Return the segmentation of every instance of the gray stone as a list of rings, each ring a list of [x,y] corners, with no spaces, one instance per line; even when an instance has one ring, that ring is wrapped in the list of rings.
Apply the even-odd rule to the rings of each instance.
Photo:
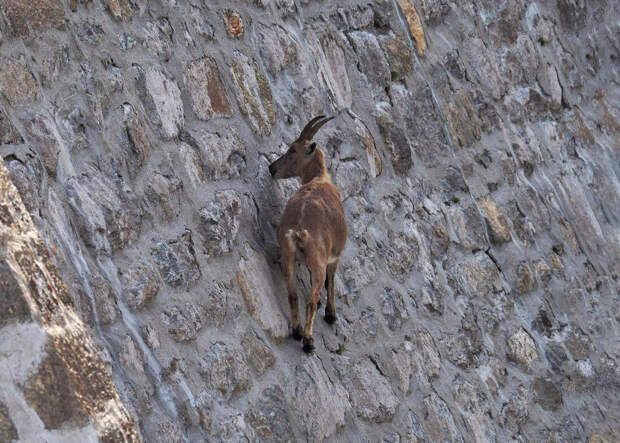
[[[19,132],[15,127],[6,114],[0,109],[0,145],[7,144],[19,144],[23,143],[23,139]]]
[[[114,290],[111,284],[101,276],[97,274],[89,276],[89,283],[92,293],[100,322],[105,325],[113,323],[120,314],[119,310],[116,305],[116,298]]]
[[[313,441],[322,441],[335,434],[337,430],[345,425],[345,418],[352,410],[347,391],[336,378],[333,382],[318,359],[312,358],[295,367],[292,380],[287,390],[287,395],[295,400],[295,406],[293,410],[293,415],[300,426],[306,439]]]
[[[262,391],[255,405],[254,405],[245,412],[245,421],[253,427],[255,434],[259,437],[261,441],[272,442],[290,442],[294,441],[294,435],[291,424],[291,420],[289,412],[290,408],[286,401],[283,390],[277,385],[267,387]]]
[[[359,66],[370,82],[381,87],[387,85],[391,80],[390,67],[376,37],[372,34],[362,31],[353,31],[348,36],[353,43],[354,49],[358,55],[360,63]]]
[[[522,328],[520,328],[508,338],[507,344],[508,348],[508,357],[512,360],[525,366],[526,367],[530,367],[532,362],[538,358],[538,354],[535,343],[529,334]]]
[[[202,236],[204,247],[208,256],[219,256],[231,252],[233,249],[239,228],[239,217],[241,214],[241,201],[237,192],[230,190],[217,192],[214,200],[208,203],[208,205],[199,211],[200,221],[199,229]]]
[[[354,364],[351,369],[350,378],[348,382],[348,388],[353,406],[357,415],[367,421],[378,423],[391,420],[396,413],[400,401],[394,394],[389,384],[385,378],[370,359],[364,359]]]
[[[571,355],[575,360],[584,360],[589,358],[590,356],[592,345],[590,337],[580,328],[573,328],[570,332],[566,340],[565,344]]]
[[[160,274],[163,280],[169,285],[173,287],[183,287],[187,289],[194,285],[201,278],[201,272],[197,261],[195,255],[191,232],[187,231],[178,238],[166,241],[160,241],[155,244],[151,251],[152,256],[159,269]]]
[[[160,127],[162,137],[169,139],[175,138],[178,134],[180,129],[184,127],[184,116],[183,105],[181,97],[181,92],[175,81],[171,79],[163,72],[153,67],[149,67],[144,70],[139,72],[137,83],[137,88],[140,93],[141,98],[152,122]]]
[[[258,336],[256,332],[252,330],[248,330],[243,336],[241,342],[246,356],[246,360],[249,364],[259,376],[265,373],[268,369],[274,365],[276,358],[268,345]]]
[[[424,427],[427,435],[431,441],[437,441],[457,443],[462,443],[463,439],[454,421],[454,419],[444,400],[433,392],[432,394],[424,398],[423,402],[426,413],[426,418],[424,422]]]
[[[534,400],[545,410],[556,410],[562,405],[562,392],[560,387],[549,377],[537,377],[532,384],[532,388],[535,394]]]
[[[276,299],[278,292],[284,297],[287,292],[283,284],[276,285],[271,275],[269,265],[265,257],[251,248],[248,244],[244,244],[243,251],[243,256],[239,262],[237,269],[237,281],[249,313],[257,323],[259,327],[268,332],[272,340],[278,342],[288,335],[289,328],[287,319],[281,308],[282,304]]]
[[[200,154],[204,167],[203,169],[205,176],[213,180],[237,178],[242,175],[246,168],[246,144],[232,131],[214,133],[206,132],[196,132],[191,134],[199,149]]]
[[[163,62],[167,62],[174,52],[173,39],[173,30],[168,19],[165,17],[161,17],[155,22],[147,22],[144,28],[144,32],[145,36],[144,41],[147,48]]]
[[[68,200],[75,215],[75,220],[80,234],[86,245],[102,251],[119,250],[137,238],[141,219],[140,209],[136,207],[134,198],[130,192],[121,193],[120,183],[115,183],[97,171],[93,171],[68,180],[67,191]]]
[[[213,389],[217,389],[227,400],[234,395],[247,390],[252,386],[252,382],[250,370],[245,362],[241,351],[223,343],[218,342],[213,344],[206,350],[206,354],[202,355],[199,362],[201,374],[205,380]]]
[[[271,88],[265,76],[255,61],[238,51],[234,51],[233,54],[234,59],[231,65],[231,71],[236,89],[237,99],[242,113],[246,116],[253,131],[261,135],[268,135],[271,131],[272,126],[274,125],[276,116]]]
[[[202,328],[204,323],[204,316],[202,306],[196,306],[190,303],[186,303],[181,307],[175,305],[163,311],[161,317],[162,323],[167,326],[168,331],[177,342],[184,342],[194,340],[197,336]]]
[[[152,264],[148,262],[143,262],[132,267],[121,275],[124,289],[123,293],[129,305],[133,309],[142,309],[152,301],[159,291],[160,287],[160,279]]]
[[[403,297],[399,292],[391,288],[385,288],[385,289],[381,296],[383,304],[383,314],[387,321],[389,329],[393,331],[399,329],[409,316]]]

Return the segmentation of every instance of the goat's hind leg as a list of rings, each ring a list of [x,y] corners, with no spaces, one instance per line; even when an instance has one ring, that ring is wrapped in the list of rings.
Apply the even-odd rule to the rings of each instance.
[[[302,332],[303,332],[300,321],[298,307],[298,298],[296,292],[295,261],[295,250],[287,247],[282,247],[282,257],[283,269],[285,276],[287,285],[289,305],[290,303],[292,326],[292,337],[297,340],[302,340]]]
[[[311,261],[308,265],[311,275],[312,280],[310,296],[307,304],[306,313],[306,322],[303,340],[302,341],[304,352],[309,353],[315,349],[313,337],[313,325],[316,314],[318,302],[320,299],[320,293],[325,281],[326,273],[325,265],[316,261]]]
[[[326,276],[325,284],[327,291],[327,302],[325,310],[325,314],[324,318],[327,323],[331,325],[335,323],[337,318],[336,314],[335,305],[335,290],[334,286],[335,273],[337,269],[338,265],[338,261],[328,264],[326,270],[327,278]]]

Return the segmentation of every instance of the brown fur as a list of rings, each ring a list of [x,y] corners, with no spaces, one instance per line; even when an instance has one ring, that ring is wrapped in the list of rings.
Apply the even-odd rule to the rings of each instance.
[[[321,290],[324,284],[329,295],[325,311],[325,320],[332,325],[336,319],[334,287],[334,277],[341,254],[346,244],[347,228],[340,192],[332,182],[325,166],[324,153],[310,140],[297,140],[283,156],[269,166],[274,179],[298,176],[302,178],[302,185],[289,200],[282,216],[277,232],[281,249],[283,270],[286,278],[292,319],[293,336],[298,339],[302,338],[302,332],[298,309],[295,279],[295,261],[305,262],[311,276],[311,291],[306,310],[306,320],[303,331],[303,347],[305,352],[310,352],[314,349],[313,336],[313,325]]]

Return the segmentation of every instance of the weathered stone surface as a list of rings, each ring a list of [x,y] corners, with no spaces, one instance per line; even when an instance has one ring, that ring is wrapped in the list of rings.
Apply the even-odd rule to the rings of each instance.
[[[173,29],[167,17],[160,17],[157,21],[147,22],[144,29],[145,35],[145,44],[148,49],[162,61],[168,62],[174,51],[173,36]]]
[[[131,19],[132,15],[131,7],[129,1],[130,0],[103,0],[113,18],[120,21],[126,21]]]
[[[222,82],[220,73],[217,63],[213,58],[208,57],[204,57],[193,61],[186,66],[185,71],[185,79],[186,85],[192,98],[192,107],[198,119],[207,120],[214,117],[230,117],[232,112],[228,98]]]
[[[445,113],[451,131],[461,147],[468,147],[481,138],[481,133],[480,124],[478,116],[468,92],[460,89],[454,96],[454,99],[446,105]]]
[[[161,319],[168,329],[168,331],[176,341],[183,342],[195,339],[202,328],[204,321],[202,308],[189,303],[181,307],[175,305],[170,308],[165,310],[162,314]]]
[[[200,221],[199,227],[203,240],[203,245],[208,255],[213,256],[218,256],[232,251],[235,244],[235,240],[239,229],[239,217],[241,214],[241,201],[238,194],[234,190],[219,191],[213,200],[205,207],[199,211]]]
[[[444,400],[434,393],[424,398],[423,403],[426,411],[427,417],[424,423],[425,430],[431,441],[444,441],[448,442],[462,443],[463,439],[454,421],[454,419]]]
[[[398,4],[407,21],[409,27],[409,31],[411,35],[415,40],[418,54],[423,57],[427,48],[425,39],[424,30],[419,16],[411,0],[398,0]]]
[[[113,323],[120,314],[116,304],[115,292],[111,284],[106,279],[99,275],[92,275],[89,279],[89,283],[92,293],[100,322],[105,325]]]
[[[360,67],[370,82],[382,86],[389,84],[391,80],[390,67],[376,37],[372,34],[362,31],[354,31],[349,34],[349,37],[353,43],[355,51],[358,53],[360,60]]]
[[[257,374],[260,375],[264,374],[269,368],[273,366],[276,360],[274,355],[269,346],[252,330],[248,330],[242,337],[241,344],[243,346],[247,361]]]
[[[216,180],[225,178],[230,179],[242,175],[246,168],[246,143],[231,131],[213,133],[209,132],[198,132],[191,134],[199,148],[201,157],[204,165],[203,170],[206,177]]]
[[[5,326],[14,322],[24,322],[30,320],[31,316],[27,300],[24,293],[7,262],[3,260],[0,263],[0,302],[3,308],[0,314],[0,328]],[[7,210],[5,207],[0,206],[0,211]]]
[[[202,375],[212,388],[216,389],[227,399],[236,394],[244,391],[250,388],[252,384],[251,374],[240,350],[231,347],[223,343],[218,342],[212,345],[201,358],[200,363],[200,371]]]
[[[255,132],[261,135],[268,135],[275,122],[276,115],[273,100],[272,91],[268,81],[255,61],[238,51],[234,51],[233,54],[234,59],[231,65],[231,73],[233,77],[237,95],[237,100],[242,112],[248,119],[250,125]]]
[[[294,440],[292,426],[291,428],[290,408],[287,404],[283,390],[279,386],[275,385],[263,390],[256,404],[245,412],[245,419],[254,429],[255,433],[262,441],[273,442],[289,442]]]
[[[244,21],[242,17],[238,12],[228,9],[224,9],[220,11],[223,20],[226,27],[227,32],[230,37],[236,38],[242,36],[244,32]]]
[[[0,402],[0,439],[3,441],[10,441],[18,439],[18,435],[17,430],[14,423],[9,416],[9,412],[7,407],[4,403]]]
[[[23,139],[19,132],[15,127],[6,114],[0,109],[0,145],[7,144],[19,144],[23,143]]]
[[[412,70],[413,64],[413,60],[405,37],[401,36],[383,36],[379,38],[379,42],[384,52],[390,67],[390,74],[391,80],[397,80],[406,77]]]
[[[549,377],[539,377],[534,380],[532,387],[535,394],[534,400],[544,409],[549,410],[555,410],[561,406],[562,402],[562,392],[559,386]]]
[[[428,0],[376,1],[245,0],[241,2],[114,0],[0,0],[0,153],[26,207],[12,208],[0,179],[0,262],[9,264],[2,288],[23,298],[3,300],[7,312],[0,314],[0,396],[14,425],[0,423],[24,441],[131,441],[131,413],[147,441],[526,441],[587,441],[592,435],[609,436],[620,412],[616,338],[620,203],[615,152],[618,129],[616,5],[608,1],[509,2]],[[325,290],[314,326],[315,354],[306,357],[290,335],[289,308],[275,231],[287,199],[300,186],[297,179],[274,181],[266,167],[296,139],[307,120],[321,114],[337,117],[313,137],[326,156],[327,171],[342,193],[349,232],[335,280],[337,323],[324,323]],[[67,331],[75,334],[61,360],[87,419],[48,430],[18,388],[37,373],[48,337],[63,341]],[[41,243],[28,233],[19,244],[33,247],[17,254],[11,233],[31,216],[70,290],[59,291]],[[309,275],[303,264],[297,267],[296,286],[303,320],[309,288]],[[100,375],[112,376],[130,414],[109,397],[115,386],[101,383]],[[88,323],[95,344],[87,339],[77,317]]]
[[[141,98],[152,122],[160,127],[162,136],[167,139],[175,138],[184,124],[184,116],[183,105],[181,97],[181,92],[175,81],[171,79],[163,72],[153,67],[148,67],[144,72],[140,72],[137,83],[137,87],[140,93]]]
[[[526,367],[530,366],[532,362],[538,358],[538,354],[535,343],[529,334],[522,328],[520,329],[510,336],[507,342],[508,350],[508,357],[514,361],[522,364]]]
[[[152,256],[159,269],[160,274],[163,280],[172,287],[183,287],[187,289],[195,284],[200,277],[201,273],[198,263],[195,256],[194,245],[190,232],[186,232],[177,238],[167,241],[160,241],[155,244],[151,251]]]
[[[591,345],[591,340],[587,334],[583,330],[579,329],[572,329],[566,340],[566,346],[574,360],[584,360],[589,358],[591,351],[592,343]]]
[[[20,60],[3,58],[1,61],[0,72],[0,91],[9,102],[14,105],[28,103],[37,99],[40,93],[36,81],[26,63]]]
[[[379,423],[390,420],[394,417],[399,404],[399,400],[394,394],[389,384],[385,378],[378,370],[374,363],[369,359],[365,359],[353,365],[348,383],[348,388],[350,393],[351,401],[357,415],[362,418],[371,422]]]
[[[135,265],[122,275],[124,290],[123,294],[129,305],[133,309],[142,309],[152,301],[159,291],[160,287],[160,279],[151,263],[146,262]]]
[[[499,244],[507,242],[511,240],[511,235],[509,226],[504,215],[503,215],[496,202],[489,197],[487,197],[479,201],[479,204],[484,214],[491,238],[492,241]]]
[[[80,235],[86,244],[99,250],[105,251],[122,249],[137,237],[140,220],[140,215],[137,208],[127,206],[134,202],[131,194],[120,194],[116,183],[96,171],[91,171],[91,173],[71,178],[67,185],[67,194]]]
[[[308,440],[321,441],[331,436],[345,424],[345,415],[352,412],[348,393],[338,380],[332,381],[321,364],[317,359],[308,359],[305,363],[296,366],[294,370],[294,378],[288,388],[289,394],[295,401],[295,406],[292,411],[302,429],[303,434]]]
[[[5,0],[0,4],[0,8],[8,21],[13,35],[20,36],[25,36],[52,29],[64,29],[66,19],[64,9],[61,2],[57,0],[43,0],[34,5],[27,1],[21,0]]]
[[[81,406],[75,391],[71,388],[70,381],[71,376],[67,372],[57,351],[54,346],[47,346],[46,351],[47,355],[38,368],[36,374],[26,381],[22,388],[26,401],[35,410],[47,429],[57,429],[63,426],[80,426],[85,424],[87,417]]]
[[[268,332],[273,340],[278,342],[288,335],[288,322],[281,308],[282,305],[275,297],[279,288],[281,295],[285,294],[283,285],[276,285],[271,276],[266,258],[253,249],[246,243],[243,248],[243,256],[239,262],[237,269],[237,281],[249,312],[261,328]]]

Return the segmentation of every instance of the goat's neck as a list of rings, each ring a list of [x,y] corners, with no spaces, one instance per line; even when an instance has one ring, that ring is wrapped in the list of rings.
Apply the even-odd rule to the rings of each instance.
[[[324,155],[322,151],[317,148],[315,154],[308,164],[307,163],[302,172],[302,184],[305,184],[318,177],[325,178],[329,179],[329,175],[326,168],[325,164]]]

